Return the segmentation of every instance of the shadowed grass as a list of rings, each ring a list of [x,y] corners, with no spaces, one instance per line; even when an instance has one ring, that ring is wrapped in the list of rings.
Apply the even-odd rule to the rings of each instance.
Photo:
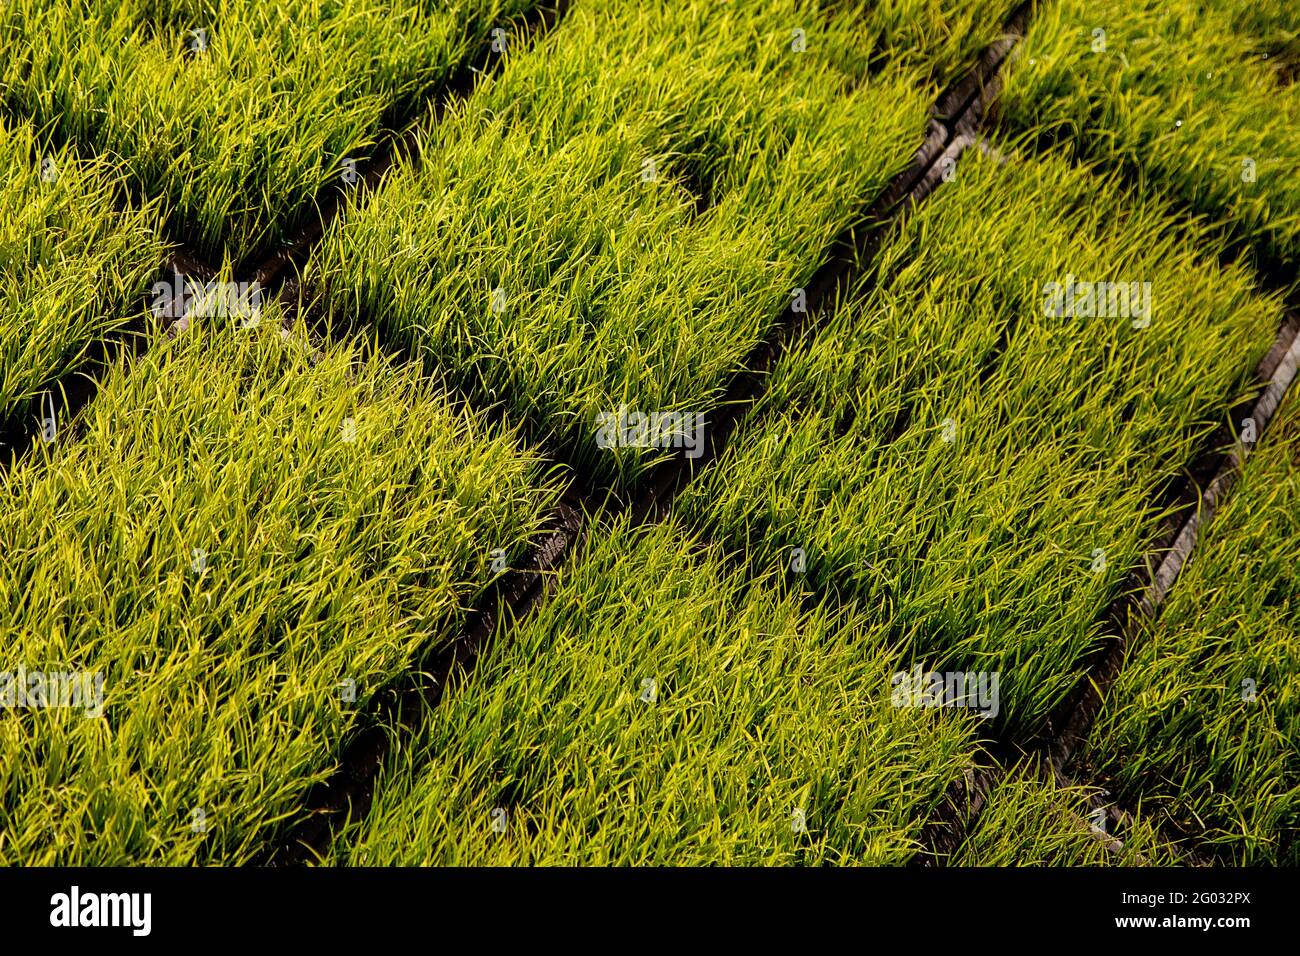
[[[53,149],[27,125],[0,120],[0,167],[6,171],[0,182],[0,393],[0,426],[11,423],[30,408],[33,399],[50,383],[78,367],[92,343],[128,324],[142,309],[145,294],[164,251],[156,232],[156,209],[119,211],[121,179],[104,162],[75,160],[66,150]]]
[[[1124,829],[1122,842],[1106,835],[1112,824],[1092,816],[1089,799],[1097,793],[1096,788],[1060,785],[1047,779],[1031,767],[1023,767],[999,780],[976,824],[948,863],[952,866],[1174,866],[1180,862],[1175,850],[1162,842],[1147,820],[1130,820]]]

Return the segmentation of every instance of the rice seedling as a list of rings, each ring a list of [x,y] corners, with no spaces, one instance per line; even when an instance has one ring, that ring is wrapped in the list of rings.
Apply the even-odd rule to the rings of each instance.
[[[0,729],[0,863],[70,865],[237,863],[249,861],[279,824],[292,817],[306,788],[327,776],[359,712],[461,621],[465,609],[534,535],[557,493],[535,457],[519,449],[514,436],[454,407],[414,370],[371,355],[362,345],[335,345],[313,357],[300,325],[291,335],[269,308],[256,329],[209,322],[116,367],[70,439],[23,458],[0,484],[0,703],[6,708]]]
[[[352,161],[364,158],[379,137],[418,111],[418,105],[489,41],[490,30],[510,28],[510,19],[533,5],[529,0],[469,0],[451,5],[413,0],[294,0],[269,4],[256,0],[11,0],[0,12],[0,103],[82,149],[113,157],[138,192],[163,199],[171,233],[214,260],[244,261],[285,238],[313,212],[316,197],[330,186],[346,187]]]
[[[854,596],[875,610],[880,625],[934,666],[1000,672],[1004,729],[1013,734],[1038,723],[1074,684],[1082,657],[1099,639],[1099,619],[1152,541],[1159,515],[1153,503],[1228,407],[1242,395],[1281,318],[1277,299],[1256,294],[1244,269],[1214,265],[1211,236],[1181,231],[1160,204],[1127,194],[1116,179],[1075,168],[1059,156],[1000,162],[973,150],[963,158],[957,177],[885,238],[874,268],[819,331],[780,362],[758,407],[720,459],[677,502],[692,523],[718,535],[759,569],[784,568],[822,591]]]
[[[1089,804],[1097,788],[1061,784],[1045,776],[1032,764],[1000,777],[975,825],[948,863],[957,866],[1172,866],[1181,862],[1175,849],[1164,843],[1149,822],[1140,818],[1127,821],[1120,840],[1116,839],[1105,813],[1100,813]]]
[[[885,63],[875,44],[913,29],[920,42],[943,29],[930,20],[910,26],[900,10],[938,10],[936,3],[878,9],[855,3],[820,8],[800,2],[647,4],[620,0],[575,4],[551,36],[448,114],[412,157],[401,160],[381,191],[360,199],[328,233],[304,273],[334,317],[369,316],[391,340],[432,362],[480,403],[505,405],[536,439],[601,482],[626,486],[667,453],[650,443],[601,444],[599,417],[621,412],[696,415],[712,408],[725,381],[811,277],[834,237],[856,220],[918,145],[933,91],[919,62],[936,60],[946,45]],[[981,6],[989,23],[1003,4]]]
[[[164,250],[155,232],[155,208],[119,210],[121,178],[104,162],[76,160],[67,150],[53,148],[27,124],[0,120],[0,167],[8,172],[0,181],[0,339],[0,428],[29,411],[42,389],[80,365],[89,345],[129,323],[141,310],[144,295]]]
[[[858,614],[802,607],[799,595],[768,575],[754,581],[713,548],[701,548],[674,522],[637,528],[622,520],[601,527],[561,572],[554,595],[534,616],[519,624],[503,623],[490,656],[430,714],[419,740],[394,750],[377,783],[372,811],[340,833],[329,861],[353,864],[678,864],[900,863],[912,856],[921,821],[968,764],[973,719],[947,711],[892,706],[890,684],[898,659]]]
[[[1170,4],[1156,0],[1065,0],[1044,7],[1035,17],[1020,54],[1008,70],[1000,105],[1009,123],[1070,144],[1080,155],[1097,158],[1123,169],[1147,190],[1165,191],[1286,267],[1300,261],[1300,188],[1292,171],[1300,162],[1300,150],[1293,133],[1300,121],[1300,91],[1260,46],[1294,47],[1298,18],[1293,5],[1240,3]]]
[[[1081,760],[1088,772],[1175,833],[1192,835],[1222,861],[1243,865],[1300,863],[1295,834],[1300,826],[1300,761],[1295,748],[1300,735],[1300,603],[1300,407],[1292,396],[1246,465],[1244,475],[1218,511],[1166,602],[1158,621],[1136,636],[1128,660],[1106,698]]]

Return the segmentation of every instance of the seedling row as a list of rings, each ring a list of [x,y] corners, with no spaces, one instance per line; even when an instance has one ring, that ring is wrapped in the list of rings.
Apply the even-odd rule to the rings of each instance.
[[[499,405],[597,483],[626,489],[660,456],[632,442],[602,448],[597,423],[601,414],[707,414],[720,390],[787,304],[797,300],[830,243],[903,166],[934,94],[919,66],[867,56],[895,30],[889,17],[855,4],[814,19],[799,5],[677,5],[669,10],[634,3],[576,4],[536,54],[522,57],[439,124],[435,139],[398,167],[382,192],[364,197],[328,233],[305,270],[304,284],[320,290],[336,322],[368,317],[482,403]],[[585,83],[605,65],[601,83]]]
[[[0,97],[5,107],[89,151],[112,157],[140,193],[161,200],[172,235],[181,236],[210,261],[244,263],[289,237],[310,215],[317,197],[329,187],[343,187],[379,137],[403,125],[429,96],[485,48],[503,51],[514,33],[509,21],[534,6],[529,0],[472,0],[449,7],[406,0],[401,2],[296,0],[286,3],[227,0],[201,4],[172,0],[15,0],[0,17]]]
[[[1297,707],[1296,535],[1300,493],[1296,404],[1294,395],[1244,466],[1244,474],[1219,510],[1158,618],[1141,636],[1108,694],[1079,759],[1094,779],[1105,779],[1119,794],[1176,833],[1193,833],[1220,858],[1240,865],[1295,864],[1300,782],[1294,744],[1300,729]]]
[[[1299,52],[1300,12],[1290,3],[1228,0],[1183,5],[1150,0],[1065,0],[1041,5],[1019,53],[1008,70],[1000,104],[1009,123],[1069,143],[1078,155],[1097,158],[1120,169],[1147,189],[1179,199],[1187,208],[1219,224],[1227,234],[1250,245],[1284,284],[1293,282],[1300,244],[1300,188],[1292,171],[1300,164],[1300,147],[1292,134],[1300,120],[1300,88],[1292,82]]]
[[[127,327],[142,311],[140,307],[164,250],[156,231],[156,206],[121,211],[115,201],[120,178],[108,162],[75,159],[66,149],[55,149],[28,124],[0,119],[0,165],[10,172],[0,183],[0,296],[6,321],[0,327],[0,429],[9,437],[17,423],[31,412],[50,417],[34,406],[45,387],[77,369],[84,354],[106,337]],[[45,422],[44,438],[55,438],[57,423]],[[16,449],[0,447],[0,456],[7,460]]]
[[[75,708],[30,699],[0,724],[6,761],[0,775],[0,858],[7,862],[82,864],[246,862],[325,773],[345,736],[376,693],[404,675],[421,652],[462,626],[464,608],[526,548],[558,493],[537,457],[521,450],[515,437],[450,404],[415,370],[339,345],[314,358],[302,338],[269,321],[252,330],[202,326],[114,369],[81,423],[82,439],[21,459],[0,486],[0,618],[6,638],[6,660],[25,666],[41,693],[55,693],[45,674],[101,674],[102,698]]]

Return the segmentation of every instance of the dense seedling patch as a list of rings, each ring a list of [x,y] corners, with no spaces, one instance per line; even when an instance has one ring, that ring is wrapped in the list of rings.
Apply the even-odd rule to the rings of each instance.
[[[1294,132],[1300,122],[1300,90],[1270,63],[1268,46],[1294,50],[1300,22],[1292,4],[1257,5],[1245,0],[1207,4],[1171,4],[1157,0],[1066,0],[1043,6],[1008,74],[1000,103],[1009,122],[1070,143],[1079,155],[1096,157],[1123,168],[1148,190],[1165,192],[1285,266],[1280,275],[1286,282],[1300,256],[1300,184],[1294,174],[1300,155]]]
[[[300,335],[282,332],[272,310],[257,328],[203,324],[116,369],[81,423],[79,438],[22,459],[0,487],[0,629],[6,636],[0,670],[7,674],[96,674],[102,696],[90,706],[55,706],[56,698],[11,700],[0,727],[0,861],[76,864],[235,862],[247,860],[329,765],[371,696],[403,674],[422,651],[454,632],[466,607],[534,535],[556,495],[535,458],[519,450],[513,437],[454,407],[413,371],[341,344],[314,358]]]
[[[369,316],[484,403],[502,403],[565,458],[603,482],[628,485],[664,453],[651,435],[602,444],[601,415],[708,413],[723,383],[805,285],[831,244],[904,165],[924,123],[925,104],[934,97],[908,55],[871,73],[855,51],[870,50],[897,26],[856,5],[819,12],[797,3],[656,5],[619,2],[576,5],[538,54],[521,58],[464,106],[452,111],[415,158],[401,163],[381,194],[368,198],[327,235],[305,278],[336,314]]]
[[[1046,715],[1076,681],[1081,660],[1098,637],[1098,618],[1150,543],[1157,516],[1149,504],[1245,386],[1281,317],[1277,302],[1257,295],[1243,270],[1218,267],[1189,245],[1159,205],[1136,200],[1113,180],[1073,168],[1059,157],[1003,163],[970,151],[956,179],[883,242],[876,269],[820,332],[782,362],[749,427],[682,503],[698,522],[717,531],[756,566],[806,574],[817,587],[866,599],[897,637],[943,665],[1001,672],[1004,717],[1021,729]],[[1112,283],[1135,295],[1121,311],[1104,288],[1098,305],[1096,282]]]
[[[0,203],[0,411],[0,429],[9,429],[27,410],[49,418],[49,412],[32,406],[46,386],[81,366],[84,355],[98,340],[126,326],[140,311],[164,249],[156,233],[155,209],[119,210],[121,179],[108,163],[79,160],[35,134],[28,124],[0,121]],[[44,436],[55,438],[60,424],[57,420],[41,429]],[[8,459],[13,449],[0,448],[0,459]]]
[[[113,157],[141,194],[162,199],[172,232],[215,261],[227,257],[239,264],[285,238],[313,212],[315,198],[328,188],[345,188],[378,138],[409,117],[427,97],[493,41],[503,48],[514,34],[509,21],[534,5],[528,0],[472,0],[454,5],[370,0],[267,2],[239,0],[198,3],[166,0],[12,0],[0,13],[0,99],[10,111],[26,116],[82,149]]]
[[[1080,760],[1086,768],[1153,819],[1166,820],[1171,833],[1192,834],[1223,859],[1243,865],[1297,863],[1295,835],[1300,817],[1300,772],[1294,743],[1300,737],[1299,610],[1300,462],[1296,450],[1300,427],[1294,397],[1246,465],[1243,476],[1225,501],[1155,624],[1145,629],[1108,694]]]
[[[899,661],[863,617],[820,607],[810,610],[772,574],[753,581],[711,549],[701,549],[673,521],[636,530],[622,522],[606,529],[567,567],[553,596],[531,620],[499,634],[499,649],[430,719],[418,745],[396,752],[382,776],[372,811],[335,845],[337,862],[500,864],[902,863],[913,854],[920,820],[966,763],[971,722],[957,714],[891,706],[889,680]]]

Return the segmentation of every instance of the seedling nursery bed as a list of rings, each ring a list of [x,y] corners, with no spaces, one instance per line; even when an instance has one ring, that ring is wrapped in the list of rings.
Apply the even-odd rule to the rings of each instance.
[[[1300,8],[1277,0],[762,2],[242,0],[12,0],[0,13],[0,862],[12,867],[78,867],[711,866],[1037,867],[1279,872],[1300,862],[1300,655],[1297,312]]]

